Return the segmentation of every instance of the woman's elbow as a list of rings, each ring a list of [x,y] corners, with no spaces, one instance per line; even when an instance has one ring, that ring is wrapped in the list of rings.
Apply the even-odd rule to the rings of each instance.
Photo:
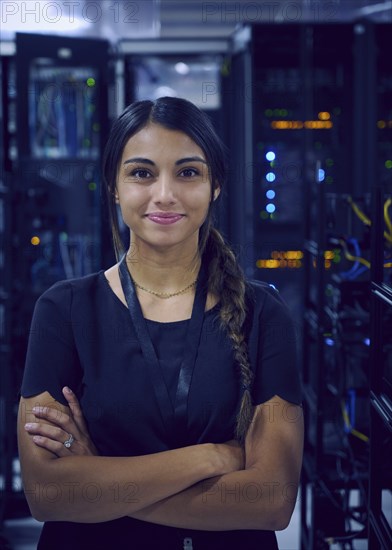
[[[24,490],[28,506],[32,517],[37,521],[42,522],[49,521],[48,514],[48,510],[39,502],[33,493],[36,491],[29,489]]]
[[[289,526],[294,508],[293,503],[288,502],[284,502],[279,506],[277,507],[275,511],[273,520],[274,524],[272,530],[276,531],[280,531],[284,530]]]
[[[23,489],[30,512],[33,518],[40,522],[57,520],[58,518],[54,516],[59,512],[59,508],[63,502],[64,491],[65,487],[55,477],[52,467],[52,460],[37,460],[35,459],[28,461],[22,459],[21,463],[22,483]]]
[[[48,517],[47,513],[45,513],[45,510],[37,509],[39,508],[31,507],[29,504],[30,511],[32,518],[38,521],[39,522],[46,522],[52,520],[52,518]]]
[[[28,482],[24,482],[23,486],[24,492],[30,512],[33,518],[41,522],[50,521],[54,519],[53,514],[55,507],[56,496],[52,492],[56,490],[55,483],[48,484],[44,484],[33,481]]]
[[[271,531],[281,531],[287,528],[291,520],[294,507],[294,504],[289,502],[281,501],[276,500],[274,503],[269,502],[268,504],[264,501],[261,506],[254,510],[254,514],[248,517],[249,523],[242,528],[248,528],[257,530],[261,529]]]

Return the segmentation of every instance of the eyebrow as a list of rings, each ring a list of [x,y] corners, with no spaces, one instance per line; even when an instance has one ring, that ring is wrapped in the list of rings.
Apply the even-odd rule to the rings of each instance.
[[[175,162],[176,165],[178,165],[190,162],[201,162],[207,165],[207,162],[202,158],[198,156],[194,156],[192,157],[186,157]]]
[[[198,156],[194,156],[190,157],[187,157],[180,159],[175,162],[175,165],[179,165],[190,162],[201,162],[207,165],[207,162],[202,158]],[[150,165],[155,166],[155,163],[151,160],[146,158],[140,157],[134,157],[129,159],[128,159],[122,164],[135,163],[141,163]]]
[[[134,157],[129,159],[128,159],[122,164],[135,163],[142,163],[151,165],[155,165],[155,163],[151,160],[146,158],[140,157]]]

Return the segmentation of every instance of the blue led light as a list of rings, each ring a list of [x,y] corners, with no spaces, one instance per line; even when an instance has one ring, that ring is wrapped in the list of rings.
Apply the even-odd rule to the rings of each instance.
[[[325,170],[324,170],[320,168],[318,171],[318,181],[320,182],[325,180]]]
[[[266,195],[267,198],[270,199],[274,199],[276,194],[274,190],[267,190]]]
[[[276,175],[272,172],[270,172],[266,174],[266,180],[269,182],[271,182],[275,181],[276,177]]]
[[[334,340],[330,338],[325,338],[325,344],[329,346],[334,346],[335,344]]]
[[[369,338],[365,338],[363,341],[363,342],[366,346],[370,346],[370,340]]]
[[[270,162],[275,160],[276,156],[274,152],[270,151],[268,151],[265,156],[266,158],[266,160],[270,161]]]
[[[272,203],[268,203],[266,206],[266,211],[270,213],[271,213],[275,212],[276,208],[274,204]]]

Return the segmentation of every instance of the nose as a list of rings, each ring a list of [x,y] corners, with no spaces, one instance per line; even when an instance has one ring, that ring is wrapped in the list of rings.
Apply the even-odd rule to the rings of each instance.
[[[160,174],[159,178],[155,181],[153,189],[153,200],[158,204],[172,204],[176,202],[174,184],[172,178],[170,174]]]

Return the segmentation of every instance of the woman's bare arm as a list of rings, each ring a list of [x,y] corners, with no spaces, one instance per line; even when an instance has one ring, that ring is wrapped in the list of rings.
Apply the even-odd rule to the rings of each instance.
[[[202,480],[241,468],[241,451],[232,450],[231,446],[208,444],[196,445],[174,450],[137,457],[73,456],[58,458],[54,452],[36,445],[24,428],[25,424],[37,420],[32,411],[34,406],[49,406],[57,410],[59,415],[67,413],[67,408],[55,400],[46,392],[34,397],[21,399],[19,407],[18,422],[18,442],[24,488],[33,517],[41,521],[67,521],[92,523],[112,520],[131,514],[156,502],[178,493]]]
[[[245,470],[237,471],[202,481],[183,491],[130,515],[135,518],[160,524],[183,528],[209,530],[262,529],[271,530],[280,530],[286,528],[289,522],[295,505],[302,461],[303,441],[303,417],[301,407],[289,403],[276,396],[262,405],[257,406],[253,422],[246,439],[246,463]]]

